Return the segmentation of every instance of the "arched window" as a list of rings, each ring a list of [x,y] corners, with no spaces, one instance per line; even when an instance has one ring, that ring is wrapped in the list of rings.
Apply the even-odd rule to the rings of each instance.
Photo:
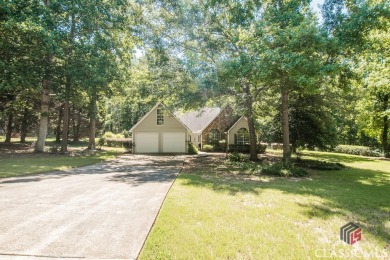
[[[209,142],[211,143],[220,141],[221,137],[221,134],[219,130],[217,129],[212,129],[209,133]]]
[[[240,128],[237,133],[237,144],[240,145],[245,145],[249,144],[249,133],[248,129],[244,128]]]

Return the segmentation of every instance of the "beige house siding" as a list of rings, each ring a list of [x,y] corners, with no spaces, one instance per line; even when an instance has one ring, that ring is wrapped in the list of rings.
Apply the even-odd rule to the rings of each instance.
[[[237,121],[238,117],[234,115],[233,110],[231,107],[227,106],[226,108],[222,110],[214,120],[207,126],[203,129],[202,134],[202,145],[207,144],[209,132],[213,129],[217,129],[221,134],[221,140],[225,139],[225,141],[227,137],[225,133],[226,133],[231,126]]]
[[[185,141],[187,142],[191,133],[185,126],[162,105],[160,104],[153,109],[142,119],[140,121],[132,130],[133,136],[133,140],[136,140],[137,133],[146,132],[151,132],[159,134],[159,152],[162,153],[163,143],[163,132],[178,132],[185,133]],[[157,108],[161,108],[165,110],[164,117],[164,125],[157,125]],[[135,151],[137,154],[137,145],[135,142]],[[187,143],[186,145],[186,152],[187,150]]]
[[[237,116],[234,112],[232,108],[228,106],[214,114],[206,120],[203,120],[204,128],[201,130],[191,131],[189,127],[173,114],[160,102],[152,109],[130,130],[133,134],[133,139],[135,143],[135,153],[153,153],[158,152],[160,153],[173,151],[188,152],[187,142],[191,142],[197,147],[202,149],[205,144],[209,144],[209,134],[213,129],[217,129],[220,134],[220,140],[226,140],[226,145],[234,144],[235,135],[240,128],[244,128],[248,129],[248,123],[246,118]],[[157,125],[157,111],[159,108],[164,110],[164,123],[161,125]],[[226,146],[218,144],[218,142],[211,142],[215,149],[220,149],[224,150]],[[194,124],[196,119],[191,119],[187,124]],[[140,144],[137,150],[137,141]]]
[[[244,128],[249,129],[248,127],[248,123],[247,118],[243,117],[241,117],[233,126],[229,131],[228,134],[228,144],[234,144],[234,136],[240,128]]]
[[[200,138],[201,134],[199,133],[192,133],[191,135],[190,133],[191,139],[192,140],[188,140],[198,148],[200,147],[201,141],[201,136]]]

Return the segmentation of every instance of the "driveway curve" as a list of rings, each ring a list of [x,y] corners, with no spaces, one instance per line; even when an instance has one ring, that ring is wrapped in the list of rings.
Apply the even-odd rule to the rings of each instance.
[[[123,155],[111,161],[65,171],[48,173],[21,177],[0,179],[0,258],[25,257],[115,259],[129,259],[136,258],[151,228],[166,195],[175,178],[181,169],[185,156]]]

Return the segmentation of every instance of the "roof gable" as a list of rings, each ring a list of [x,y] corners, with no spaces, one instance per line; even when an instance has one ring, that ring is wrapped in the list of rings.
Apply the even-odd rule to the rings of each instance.
[[[142,122],[150,116],[152,112],[154,112],[157,108],[162,107],[167,112],[181,125],[186,129],[189,131],[191,131],[185,124],[172,113],[163,103],[159,102],[134,125],[130,130],[130,132],[134,132],[132,131],[139,126]]]
[[[229,128],[228,132],[229,132],[238,124],[242,121],[243,121],[243,120],[247,122],[247,118],[243,116],[241,117]]]
[[[192,132],[200,132],[206,127],[220,114],[222,110],[217,107],[213,107],[215,108],[203,108],[199,110],[195,111],[191,111],[186,113],[177,112],[176,111],[175,116],[187,126],[191,129]]]

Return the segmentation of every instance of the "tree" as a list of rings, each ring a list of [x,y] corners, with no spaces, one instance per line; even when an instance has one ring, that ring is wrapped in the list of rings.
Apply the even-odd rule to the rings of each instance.
[[[41,13],[37,15],[41,17],[41,20],[37,21],[38,25],[44,33],[45,37],[45,43],[42,47],[44,49],[42,70],[40,75],[41,81],[41,94],[40,117],[39,125],[38,136],[34,151],[37,152],[44,152],[45,148],[45,141],[47,136],[48,126],[49,108],[50,92],[52,88],[52,82],[54,78],[55,68],[58,64],[55,64],[55,54],[57,50],[58,44],[59,35],[55,28],[55,9],[50,0],[43,1],[43,5],[41,8]],[[40,2],[39,5],[42,5]]]
[[[38,1],[32,0],[24,1],[16,0],[6,2],[0,6],[0,30],[2,36],[0,42],[2,47],[0,51],[1,60],[0,65],[0,88],[12,92],[23,91],[30,88],[37,89],[42,88],[41,123],[40,132],[36,147],[36,151],[43,151],[47,128],[48,102],[48,95],[50,91],[49,82],[50,74],[54,68],[51,54],[55,48],[53,44],[53,40],[56,36],[50,29],[52,18],[49,11],[50,1]],[[30,73],[23,73],[26,71]]]
[[[289,166],[291,153],[290,146],[289,97],[291,93],[295,93],[303,95],[319,93],[328,76],[339,69],[335,57],[337,53],[334,47],[333,40],[329,38],[327,32],[320,29],[315,17],[309,8],[307,1],[270,1],[265,7],[263,15],[263,19],[256,24],[256,30],[259,39],[257,48],[262,50],[259,64],[263,67],[259,70],[263,71],[261,78],[265,85],[270,86],[274,91],[274,93],[280,93],[281,113],[283,144],[283,162],[285,166]]]
[[[290,96],[289,116],[290,136],[292,151],[295,152],[299,147],[311,149],[318,148],[324,150],[332,149],[336,145],[338,140],[335,119],[330,108],[332,103],[324,94],[304,95],[293,93]],[[280,127],[280,112],[275,114],[272,121],[268,123],[266,135],[270,141],[281,141],[282,134]]]
[[[258,80],[257,73],[257,59],[260,49],[251,48],[256,40],[252,24],[259,18],[258,14],[262,7],[258,1],[217,1],[199,0],[190,2],[172,1],[162,1],[152,6],[153,10],[159,11],[157,18],[161,23],[154,22],[151,26],[162,42],[162,46],[171,50],[171,54],[177,57],[181,57],[194,79],[192,85],[196,85],[200,94],[209,99],[219,96],[220,100],[233,99],[236,106],[248,119],[250,139],[250,160],[257,160],[256,147],[256,139],[254,127],[254,116],[253,111],[258,95],[264,87]]]
[[[384,31],[373,31],[370,35],[368,41],[368,47],[362,57],[358,71],[363,75],[362,84],[363,84],[362,89],[365,94],[361,99],[358,106],[359,108],[359,122],[363,130],[366,134],[379,140],[382,145],[384,156],[388,158],[390,157],[390,146],[389,142],[390,138],[389,126],[390,108],[389,102],[390,94],[390,70],[388,64],[390,61],[390,30],[388,29]]]
[[[369,94],[362,96],[362,99],[359,120],[365,133],[372,137],[378,137],[381,141],[385,156],[389,156],[389,147],[388,143],[389,137],[388,129],[389,125],[388,120],[389,77],[389,71],[386,65],[389,55],[389,20],[390,14],[388,2],[380,0],[376,1],[353,2],[340,0],[326,0],[323,7],[324,25],[327,30],[337,41],[340,46],[342,51],[340,56],[344,57],[345,61],[349,60],[360,61],[361,68],[355,71],[362,76],[362,81],[365,85],[364,89]]]

